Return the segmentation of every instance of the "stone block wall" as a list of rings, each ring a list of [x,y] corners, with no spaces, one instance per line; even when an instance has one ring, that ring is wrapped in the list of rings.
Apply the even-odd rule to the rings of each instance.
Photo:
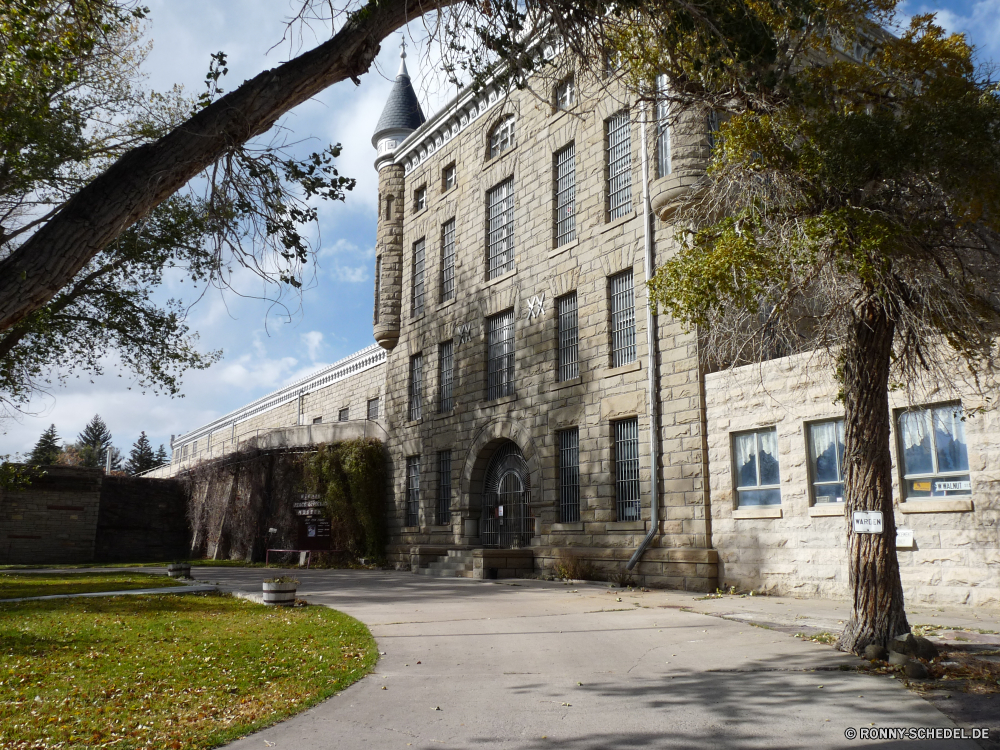
[[[106,476],[102,482],[94,555],[94,559],[100,562],[170,561],[176,559],[187,559],[189,555],[190,535],[187,513],[188,495],[183,483],[177,480],[113,476]]]
[[[90,562],[94,557],[103,472],[99,469],[56,466],[43,467],[44,475],[33,477],[30,485],[22,491],[0,491],[0,564],[66,564]]]
[[[846,557],[847,519],[840,504],[815,504],[811,498],[805,427],[811,421],[843,417],[829,360],[817,352],[707,375],[706,392],[712,511],[712,539],[720,557],[719,584],[782,594],[844,598],[850,595]],[[928,382],[911,394],[891,393],[893,416],[902,408],[960,401],[968,414],[964,424],[973,490],[970,499],[914,499],[901,502],[896,418],[891,435],[896,527],[913,531],[913,548],[897,550],[904,590],[908,602],[1000,606],[1000,418],[993,403],[991,409],[977,414],[981,407],[990,407],[957,369],[951,382]],[[781,495],[781,506],[737,510],[733,482],[732,433],[772,425],[777,431]]]

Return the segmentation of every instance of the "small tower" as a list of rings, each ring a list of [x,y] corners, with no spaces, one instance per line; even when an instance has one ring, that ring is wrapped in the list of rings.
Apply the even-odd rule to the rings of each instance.
[[[391,351],[398,341],[400,333],[402,292],[403,232],[403,219],[405,203],[405,182],[403,166],[392,161],[399,145],[424,122],[425,118],[411,83],[405,61],[405,40],[401,52],[401,63],[394,85],[371,140],[377,151],[375,166],[379,173],[379,208],[376,253],[374,320],[374,336],[379,345]]]

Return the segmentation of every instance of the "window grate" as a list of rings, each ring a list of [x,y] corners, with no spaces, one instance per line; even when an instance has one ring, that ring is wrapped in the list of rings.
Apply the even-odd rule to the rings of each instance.
[[[453,341],[449,340],[439,345],[439,412],[444,413],[452,410],[453,406]]]
[[[612,367],[618,367],[636,360],[634,295],[633,274],[630,270],[611,277],[611,323],[612,345]]]
[[[577,296],[575,292],[558,299],[558,324],[559,358],[558,381],[564,381],[579,377],[578,345],[578,319]]]
[[[513,227],[514,223],[514,179],[510,177],[487,193],[487,214],[488,218],[487,237],[487,280],[492,279],[514,269]]]
[[[615,449],[616,497],[617,521],[640,521],[639,449],[637,417],[619,421],[614,423]]]
[[[502,120],[493,130],[490,135],[489,154],[490,159],[495,158],[514,146],[514,128],[515,120],[512,115]]]
[[[339,410],[338,417],[338,421],[343,422],[349,421],[349,417],[350,411],[348,406]]]
[[[424,312],[425,286],[424,282],[425,276],[425,240],[422,238],[414,243],[413,250],[412,306],[412,316],[416,317]]]
[[[572,523],[579,522],[580,518],[579,467],[579,437],[578,428],[559,431],[559,434],[560,523]]]
[[[411,527],[419,526],[420,487],[420,456],[409,456],[406,461],[407,481],[406,526]]]
[[[451,523],[451,450],[443,450],[438,452],[438,488],[437,525],[446,525]]]
[[[441,281],[441,302],[448,301],[455,298],[455,220],[452,219],[442,225],[442,246]]]
[[[631,192],[631,141],[629,112],[626,108],[605,121],[607,130],[609,218],[613,220],[623,217],[632,211]]]
[[[409,421],[421,420],[421,411],[422,392],[422,354],[418,354],[411,357],[410,366]]]
[[[379,412],[379,398],[369,399],[367,403],[367,416],[368,420],[377,420]]]
[[[659,96],[656,107],[657,129],[657,157],[658,177],[667,177],[672,171],[671,160],[671,133],[669,121],[670,110],[668,101],[666,99],[666,75],[658,75],[657,80],[657,88]]]
[[[487,399],[490,400],[514,394],[514,314],[512,309],[491,317],[487,319],[488,340]]]
[[[575,216],[575,144],[571,144],[555,153],[556,183],[556,247],[560,246],[576,239]]]

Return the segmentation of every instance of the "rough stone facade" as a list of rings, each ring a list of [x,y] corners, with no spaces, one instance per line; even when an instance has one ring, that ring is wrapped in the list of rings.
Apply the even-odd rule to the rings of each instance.
[[[847,521],[842,503],[816,503],[811,496],[806,434],[809,423],[843,416],[829,360],[818,352],[712,374],[705,379],[711,480],[713,546],[718,550],[720,585],[785,594],[842,598],[850,596],[846,555]],[[891,449],[894,470],[895,522],[898,528],[912,531],[912,545],[898,549],[901,577],[907,602],[1000,606],[1000,417],[995,410],[974,413],[987,403],[957,376],[952,383],[930,383],[911,395],[890,393],[893,429]],[[966,497],[902,500],[897,415],[903,408],[960,401],[968,414],[964,426],[973,491]],[[733,486],[732,433],[774,425],[777,432],[781,505],[738,508]]]

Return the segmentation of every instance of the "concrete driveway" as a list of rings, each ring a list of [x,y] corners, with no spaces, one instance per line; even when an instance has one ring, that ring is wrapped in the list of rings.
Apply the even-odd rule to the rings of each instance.
[[[629,593],[600,584],[571,585],[536,581],[481,581],[425,578],[394,571],[297,571],[301,595],[314,603],[332,606],[367,623],[384,653],[373,673],[339,695],[294,718],[227,746],[240,749],[273,747],[281,750],[398,748],[612,750],[623,748],[970,748],[978,746],[969,740],[908,741],[845,739],[845,730],[875,727],[955,727],[940,711],[891,680],[840,671],[839,666],[857,663],[853,658],[775,630],[680,609],[695,604],[692,596],[678,592]],[[262,579],[274,575],[273,570],[216,568],[194,570],[196,577],[229,589],[257,593]]]

